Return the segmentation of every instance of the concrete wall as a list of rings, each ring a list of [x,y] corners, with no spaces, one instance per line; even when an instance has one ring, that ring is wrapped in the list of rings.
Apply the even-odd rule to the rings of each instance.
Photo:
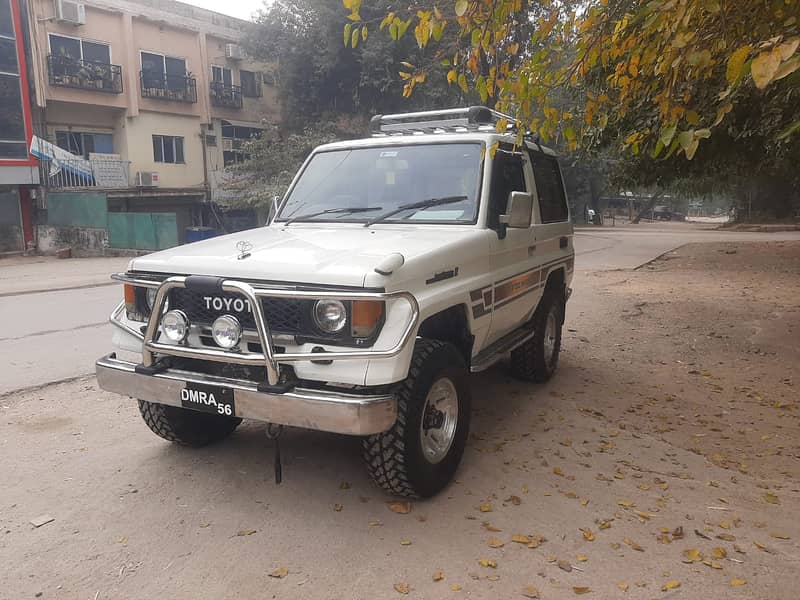
[[[37,225],[37,244],[39,252],[46,254],[55,254],[58,250],[71,247],[76,255],[98,255],[103,253],[107,239],[107,229],[103,228],[71,227],[64,227],[49,225]]]

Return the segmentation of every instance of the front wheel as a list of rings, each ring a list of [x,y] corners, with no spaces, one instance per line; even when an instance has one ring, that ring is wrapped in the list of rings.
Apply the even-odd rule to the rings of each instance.
[[[366,437],[363,444],[364,455],[370,476],[383,489],[395,495],[411,497],[430,497],[442,490],[454,476],[463,454],[469,430],[471,403],[468,382],[468,372],[462,355],[453,345],[434,340],[417,341],[407,379],[397,386],[398,417],[394,426],[386,432]]]
[[[157,435],[166,440],[187,446],[200,447],[220,440],[231,434],[241,422],[242,418],[224,416],[194,411],[177,407],[158,404],[140,400],[138,402],[141,416],[150,429]]]

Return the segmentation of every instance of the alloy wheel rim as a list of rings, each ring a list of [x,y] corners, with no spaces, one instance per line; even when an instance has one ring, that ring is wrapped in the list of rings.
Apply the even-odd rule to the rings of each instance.
[[[545,362],[551,368],[555,352],[557,331],[556,316],[554,310],[551,309],[548,313],[546,321],[543,341]]]
[[[432,464],[438,464],[446,457],[454,441],[457,427],[458,415],[458,394],[454,383],[450,379],[445,377],[435,381],[428,392],[423,409],[420,427],[422,452],[427,461]]]

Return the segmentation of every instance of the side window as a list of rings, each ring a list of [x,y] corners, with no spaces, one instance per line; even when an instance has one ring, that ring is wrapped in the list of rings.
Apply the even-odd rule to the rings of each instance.
[[[569,212],[559,167],[556,159],[537,152],[531,152],[532,163],[537,191],[542,223],[551,223],[567,221],[569,217]]]
[[[499,225],[499,216],[505,213],[509,196],[512,191],[524,192],[528,191],[525,182],[523,160],[518,155],[509,154],[499,150],[494,157],[489,205],[488,228],[498,229]]]

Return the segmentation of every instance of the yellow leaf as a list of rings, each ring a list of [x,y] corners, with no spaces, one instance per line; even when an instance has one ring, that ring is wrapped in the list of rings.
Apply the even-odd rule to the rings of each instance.
[[[734,52],[731,55],[728,60],[726,74],[726,78],[729,84],[734,84],[739,80],[743,73],[745,63],[751,51],[751,46],[746,45],[739,48]]]
[[[576,560],[579,562],[584,562],[588,561],[588,559],[585,555],[579,554],[578,556],[577,554]]]
[[[799,56],[786,61],[782,64],[776,73],[773,79],[775,81],[779,80],[789,75],[794,72],[800,68],[800,56]]]
[[[523,588],[521,593],[525,597],[532,599],[539,599],[540,595],[538,590],[535,586],[531,585],[527,585],[527,586]]]
[[[381,521],[377,520],[371,520],[373,521],[369,521],[368,525],[372,527],[382,526],[383,524]]]
[[[270,573],[269,574],[270,577],[275,578],[283,578],[287,576],[289,572],[288,568],[284,567],[279,567],[281,568],[276,569]]]
[[[672,580],[667,582],[661,587],[662,591],[666,591],[670,590],[675,589],[681,586],[680,582],[676,580]]]
[[[588,593],[592,591],[589,587],[579,586],[574,586],[573,588],[573,592],[577,595],[587,594]]]
[[[397,501],[388,503],[389,510],[398,514],[408,514],[411,510],[412,506],[411,502],[407,501]]]
[[[238,531],[236,535],[240,537],[247,536],[255,534],[257,530],[250,529],[248,530],[242,530]]]
[[[542,543],[546,541],[546,540],[547,539],[542,536],[536,535],[538,536],[533,536],[531,537],[531,541],[528,545],[528,548],[534,549],[539,547]]]
[[[564,476],[564,474],[561,468],[559,467],[554,467],[552,471],[555,475],[562,476]]]
[[[479,559],[479,564],[484,567],[491,568],[497,568],[497,563],[495,560],[491,559]]]
[[[754,58],[751,64],[751,72],[756,88],[763,89],[772,81],[780,66],[781,62],[781,54],[780,49],[775,48],[770,51],[764,51]]]
[[[512,536],[511,541],[516,543],[527,544],[531,543],[531,538],[525,535],[517,534],[516,534]]]
[[[589,529],[582,529],[583,536],[585,540],[591,542],[595,540],[595,534]]]
[[[455,585],[451,585],[451,590],[454,591],[459,591],[463,588],[459,585],[453,584]]]
[[[444,579],[446,575],[442,572],[440,571],[433,574],[433,581],[440,581]]]
[[[795,37],[785,42],[778,47],[781,55],[781,59],[785,61],[792,57],[800,45],[800,38]]]
[[[626,508],[630,508],[636,506],[635,503],[627,500],[618,500],[617,503],[618,505],[623,507]]]
[[[482,525],[485,530],[492,532],[502,532],[502,529],[495,527],[489,523],[487,522],[483,522]]]
[[[635,511],[635,512],[640,518],[644,520],[648,520],[655,516],[654,514],[642,511]]]
[[[724,520],[719,523],[719,526],[724,529],[730,529],[730,523],[725,520]]]
[[[703,560],[703,556],[698,549],[688,549],[683,551],[683,555],[685,558],[684,562],[699,562]]]
[[[447,80],[448,84],[452,84],[452,83],[456,82],[458,74],[456,70],[455,69],[451,69],[447,74]]]
[[[783,540],[787,540],[791,539],[790,536],[784,534],[778,533],[771,533],[770,536],[774,538]]]
[[[501,548],[505,545],[503,541],[497,538],[491,537],[493,538],[489,538],[488,543],[489,547],[494,548]]]
[[[361,30],[361,36],[363,41],[366,41],[368,37],[368,29],[366,25],[364,25]]]
[[[742,586],[746,584],[746,580],[737,578],[735,578],[730,581],[730,585],[733,586]]]
[[[644,550],[639,544],[629,538],[626,538],[623,540],[626,545],[637,551],[643,552]]]
[[[467,12],[469,5],[468,0],[457,0],[455,4],[455,12],[456,16],[461,17]]]
[[[620,590],[625,591],[627,591],[629,588],[629,584],[625,583],[618,583],[617,586]]]
[[[404,546],[408,546],[412,545],[412,542],[408,540],[403,540],[399,543]]]
[[[395,583],[393,586],[395,590],[399,593],[404,595],[409,593],[411,589],[408,583],[404,583],[400,582],[402,583]]]
[[[490,503],[487,503],[479,505],[479,508],[480,512],[492,512],[492,506]]]
[[[712,556],[715,558],[719,559],[723,559],[727,557],[727,552],[724,548],[718,547],[716,547],[712,549]]]

